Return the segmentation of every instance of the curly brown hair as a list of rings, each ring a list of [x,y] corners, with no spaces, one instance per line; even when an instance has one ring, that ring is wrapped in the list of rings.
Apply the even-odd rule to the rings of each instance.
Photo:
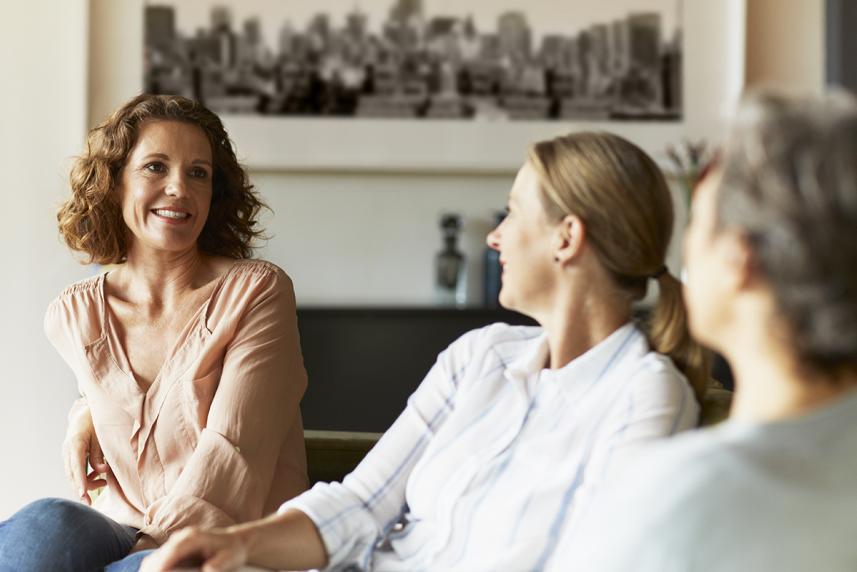
[[[75,160],[70,175],[71,197],[60,207],[57,217],[61,237],[71,249],[85,253],[89,263],[110,264],[123,262],[127,257],[128,233],[114,189],[128,157],[136,143],[141,125],[147,121],[158,120],[179,121],[198,126],[205,134],[211,144],[213,164],[213,189],[210,212],[198,240],[198,249],[208,254],[241,259],[251,258],[255,240],[263,235],[258,226],[257,215],[264,205],[249,182],[246,172],[238,162],[232,143],[219,117],[198,102],[180,96],[143,94],[130,100],[89,132],[84,153]]]

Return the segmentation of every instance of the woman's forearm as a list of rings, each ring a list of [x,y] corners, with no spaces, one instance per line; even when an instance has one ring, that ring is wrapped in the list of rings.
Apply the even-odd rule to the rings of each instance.
[[[325,567],[329,559],[319,532],[312,520],[303,512],[293,509],[282,514],[270,516],[260,520],[231,527],[227,530],[240,539],[246,548],[248,556],[248,563],[263,567],[275,569],[308,569]]]

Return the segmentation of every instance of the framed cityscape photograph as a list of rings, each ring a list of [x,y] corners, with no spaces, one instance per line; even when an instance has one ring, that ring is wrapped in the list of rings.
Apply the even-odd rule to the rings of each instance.
[[[528,142],[579,129],[610,130],[626,136],[655,154],[684,138],[712,137],[711,128],[726,102],[738,95],[743,78],[743,0],[704,3],[685,0],[536,1],[504,0],[370,0],[354,3],[326,0],[135,0],[141,45],[137,91],[183,95],[197,99],[222,116],[249,166],[264,169],[508,171],[519,165]],[[131,12],[101,3],[100,11],[113,11],[130,27]]]
[[[231,1],[147,0],[144,10],[145,44],[144,90],[151,93],[181,94],[201,101],[217,113],[270,116],[432,120],[444,119],[513,121],[622,120],[672,121],[681,119],[682,65],[681,0],[643,0],[604,2],[597,8],[587,1],[567,2],[578,7],[576,19],[558,23],[556,9],[547,4],[523,4],[510,10],[498,2],[488,3],[463,0],[446,7],[430,0],[379,0],[353,4],[333,1],[329,6],[271,0],[253,5],[245,0]]]

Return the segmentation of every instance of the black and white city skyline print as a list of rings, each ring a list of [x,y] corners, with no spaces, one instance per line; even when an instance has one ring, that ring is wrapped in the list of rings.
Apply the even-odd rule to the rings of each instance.
[[[621,6],[599,10],[586,0],[566,0],[564,11],[555,18],[545,7],[517,0],[517,5],[486,8],[486,0],[373,0],[355,4],[317,1],[312,8],[278,0],[147,0],[145,7],[144,89],[149,93],[180,94],[197,99],[217,113],[283,116],[362,118],[564,121],[595,120],[681,120],[683,111],[681,0],[611,0]]]

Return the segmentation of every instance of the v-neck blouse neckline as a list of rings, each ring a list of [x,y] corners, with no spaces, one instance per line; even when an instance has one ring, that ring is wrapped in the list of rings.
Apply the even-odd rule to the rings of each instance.
[[[134,372],[126,349],[119,339],[118,332],[111,321],[111,311],[107,301],[106,288],[106,279],[109,272],[105,272],[99,276],[98,290],[100,301],[102,337],[106,342],[108,353],[116,368],[133,382],[133,387],[139,395],[148,395],[154,392],[156,387],[178,355],[188,347],[188,343],[194,331],[198,331],[202,337],[210,332],[205,321],[212,301],[222,286],[226,279],[243,261],[238,259],[224,272],[217,279],[210,293],[200,306],[183,327],[179,335],[167,353],[156,375],[148,386],[144,390],[138,377]]]

